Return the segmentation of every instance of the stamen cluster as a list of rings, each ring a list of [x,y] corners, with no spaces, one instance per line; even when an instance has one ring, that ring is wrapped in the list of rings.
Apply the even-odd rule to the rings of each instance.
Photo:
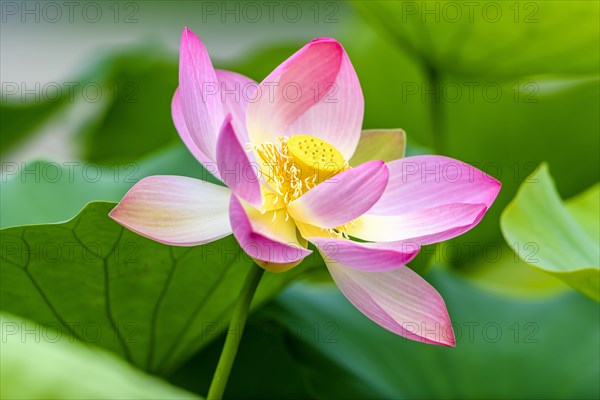
[[[305,192],[316,186],[317,182],[317,171],[303,171],[301,167],[296,163],[289,153],[287,143],[288,137],[277,137],[277,142],[266,142],[254,147],[259,159],[262,175],[265,181],[265,196],[266,200],[265,209],[270,210],[277,210],[285,207],[292,201],[298,198]]]

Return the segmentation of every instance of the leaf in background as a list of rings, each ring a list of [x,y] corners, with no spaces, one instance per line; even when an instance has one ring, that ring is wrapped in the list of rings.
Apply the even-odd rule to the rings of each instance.
[[[455,271],[464,276],[472,283],[490,292],[522,298],[536,298],[552,296],[566,292],[571,288],[560,280],[534,268],[529,268],[527,263],[520,258],[507,244],[501,245],[491,245],[484,251],[487,257]],[[520,253],[528,256],[536,250],[528,247],[527,249],[520,249]],[[441,258],[435,258],[438,265]]]
[[[285,328],[272,321],[253,316],[249,320],[244,330],[244,334],[231,373],[225,392],[224,399],[304,399],[314,397],[307,392],[302,374],[301,367],[288,352],[286,339],[289,334]],[[211,382],[211,378],[223,348],[225,336],[221,335],[219,339],[209,344],[167,379],[172,383],[195,393],[207,393]]]
[[[145,155],[179,139],[171,118],[171,100],[178,82],[177,58],[150,47],[132,50],[107,57],[89,72],[90,80],[96,79],[101,81],[104,100],[108,103],[101,117],[87,128],[84,134],[87,139],[84,158],[91,161],[104,163],[127,162]]]
[[[565,205],[570,214],[593,239],[600,242],[600,225],[598,221],[600,214],[600,183],[597,183],[580,194],[573,197],[565,201]]]
[[[2,350],[0,379],[2,383],[0,394],[3,399],[96,399],[101,398],[160,399],[190,399],[199,397],[167,383],[158,378],[146,374],[134,368],[116,356],[98,349],[75,342],[73,338],[61,332],[2,312],[0,319],[2,330]]]
[[[0,112],[2,116],[2,121],[0,126],[1,136],[0,156],[4,156],[6,152],[10,150],[18,143],[28,138],[31,133],[39,126],[48,119],[50,115],[58,111],[65,103],[64,98],[58,98],[54,101],[42,100],[41,97],[37,101],[20,103],[4,101],[0,102]],[[5,92],[2,96],[8,96]]]
[[[349,25],[355,27],[338,38],[347,51],[358,76],[365,99],[365,112],[363,124],[363,129],[388,129],[401,128],[406,131],[407,139],[407,154],[410,150],[410,146],[415,146],[417,141],[422,144],[429,143],[431,124],[427,104],[422,101],[420,96],[406,94],[407,83],[424,81],[425,76],[420,66],[408,55],[398,50],[390,41],[378,34],[362,20],[357,18]],[[360,35],[355,34],[360,31]]]
[[[598,2],[572,1],[568,3],[548,1],[506,2],[484,1],[473,3],[432,3],[408,1],[375,1],[354,3],[362,14],[367,17],[395,42],[397,46],[428,63],[435,65],[438,70],[464,75],[503,78],[510,78],[539,73],[597,74],[599,67],[598,51],[600,34],[599,30],[600,8]],[[552,41],[552,46],[548,46],[548,41]]]
[[[162,245],[128,231],[107,217],[115,203],[89,203],[76,218],[63,224],[17,227],[1,230],[2,263],[0,273],[1,309],[44,325],[51,324],[62,332],[85,342],[90,342],[121,355],[133,364],[145,370],[164,374],[171,371],[216,337],[224,330],[251,260],[231,236],[206,245],[186,248]],[[291,280],[322,261],[311,255],[299,266],[286,273],[264,275],[252,306],[257,307],[276,294]]]
[[[272,318],[292,333],[289,352],[305,370],[306,386],[315,389],[314,398],[344,398],[348,387],[367,387],[351,396],[357,398],[397,399],[402,398],[460,398],[469,399],[518,397],[527,398],[597,398],[600,394],[597,377],[600,372],[599,351],[600,322],[596,304],[581,296],[569,292],[565,295],[544,300],[524,300],[491,294],[476,288],[466,280],[448,270],[435,268],[429,276],[444,298],[448,306],[457,340],[457,348],[447,348],[412,342],[386,331],[360,314],[334,286],[299,284],[289,288],[258,315],[262,318]],[[246,375],[245,380],[230,382],[235,385],[258,378]],[[266,367],[257,364],[254,369],[259,375]]]
[[[3,101],[1,105],[2,118],[2,152],[9,150],[13,145],[23,140],[51,115],[67,104],[73,105],[76,99],[89,103],[96,108],[96,115],[84,122],[84,131],[78,134],[86,138],[86,145],[84,151],[84,159],[96,162],[109,163],[136,159],[167,144],[177,141],[178,137],[172,122],[170,110],[171,97],[177,85],[177,65],[176,58],[154,46],[130,48],[124,51],[102,55],[78,76],[66,82],[59,92],[46,93],[43,88],[37,99],[32,102],[28,96],[21,104]],[[6,93],[2,95],[9,99],[14,97]]]
[[[586,295],[600,302],[600,245],[597,231],[591,235],[571,214],[560,199],[548,170],[547,165],[543,164],[536,173],[527,178],[513,201],[504,210],[501,220],[501,228],[508,243],[524,261],[564,281]],[[581,215],[586,212],[589,219],[597,224],[600,219],[598,211],[598,203],[592,200],[598,198],[598,184],[574,202],[573,210]],[[529,248],[535,251],[524,256],[522,251]],[[588,210],[584,210],[587,205],[593,206]]]
[[[5,163],[6,168],[10,167],[10,172],[4,175],[0,184],[0,214],[2,218],[0,224],[1,228],[29,224],[51,223],[63,221],[74,215],[87,203],[94,200],[111,201],[119,201],[127,191],[139,180],[149,175],[180,175],[193,177],[215,183],[219,183],[189,152],[183,145],[179,144],[137,162],[116,163],[106,166],[81,161],[63,162]]]

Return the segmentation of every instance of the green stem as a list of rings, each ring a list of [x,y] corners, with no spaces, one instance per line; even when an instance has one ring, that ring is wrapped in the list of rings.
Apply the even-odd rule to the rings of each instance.
[[[444,154],[446,150],[446,146],[442,124],[443,114],[442,102],[440,88],[441,83],[438,71],[430,64],[425,66],[429,89],[432,91],[432,97],[430,102],[429,102],[432,126],[433,142],[433,148],[436,154]]]
[[[239,295],[232,317],[223,349],[208,392],[207,400],[220,400],[223,395],[233,363],[237,353],[245,325],[252,300],[265,269],[254,263],[249,271]]]

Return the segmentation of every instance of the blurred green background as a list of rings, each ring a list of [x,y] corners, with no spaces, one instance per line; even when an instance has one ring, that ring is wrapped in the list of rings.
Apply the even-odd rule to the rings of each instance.
[[[218,357],[234,299],[250,261],[239,254],[234,241],[224,239],[211,248],[173,249],[119,230],[105,213],[138,180],[148,175],[175,174],[210,179],[181,143],[170,118],[170,101],[178,79],[178,47],[182,28],[188,26],[204,41],[216,67],[238,71],[258,81],[313,37],[330,36],[342,42],[358,74],[365,98],[364,128],[403,128],[407,133],[409,154],[442,154],[465,161],[500,179],[504,187],[490,211],[476,229],[446,244],[425,248],[410,266],[432,283],[445,298],[458,339],[453,350],[408,341],[383,330],[354,309],[328,279],[320,260],[313,256],[291,272],[267,278],[261,287],[225,397],[236,398],[600,398],[600,309],[598,303],[520,260],[529,249],[505,240],[500,229],[500,215],[527,177],[547,162],[561,198],[571,198],[598,182],[600,173],[599,5],[597,1],[541,1],[196,2],[177,1],[78,2],[72,9],[60,2],[1,2],[1,188],[2,266],[1,270],[2,350],[1,393],[3,398],[168,398],[205,396]],[[72,219],[89,202],[77,219],[63,225],[43,225]],[[555,243],[532,240],[542,251]]]

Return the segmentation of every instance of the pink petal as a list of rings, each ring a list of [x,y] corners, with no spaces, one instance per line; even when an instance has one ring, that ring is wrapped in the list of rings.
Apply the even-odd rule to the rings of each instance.
[[[225,115],[229,113],[232,115],[232,124],[237,137],[242,146],[249,142],[246,126],[246,112],[249,98],[252,98],[255,89],[258,84],[243,75],[234,72],[223,70],[215,70],[217,78],[219,82],[219,98],[222,103]],[[217,178],[221,179],[218,171],[217,164],[204,153],[198,146],[190,134],[184,118],[181,101],[180,88],[175,91],[172,102],[172,115],[175,126],[182,140],[189,150],[195,157],[207,170]],[[248,157],[251,163],[256,163],[255,157],[253,152],[249,152]]]
[[[337,285],[353,305],[369,318],[384,328],[401,336],[420,342],[448,346],[455,346],[455,340],[453,330],[445,304],[439,293],[420,276],[405,266],[400,266],[396,269],[383,272],[368,272],[347,268],[340,263],[328,262],[327,266]]]
[[[188,149],[192,154],[204,167],[209,172],[219,179],[221,179],[218,171],[217,164],[206,155],[198,146],[190,134],[185,121],[182,108],[180,90],[178,87],[175,92],[172,101],[171,107],[174,124],[182,140]]]
[[[295,234],[296,230],[292,220],[285,221],[285,216],[281,212],[273,221],[272,214],[262,215],[258,210],[243,206],[236,196],[231,196],[229,211],[234,235],[241,246],[248,255],[255,259],[269,263],[282,264],[293,263],[302,259],[312,252],[299,244]]]
[[[216,69],[216,75],[220,85],[220,101],[223,103],[224,115],[232,114],[232,124],[235,132],[240,142],[244,146],[250,142],[248,135],[246,124],[246,114],[249,100],[254,98],[254,94],[258,85],[255,81],[243,75],[229,71]]]
[[[469,230],[479,223],[488,208],[483,204],[458,204],[448,204],[431,208],[426,210],[391,216],[385,216],[365,214],[347,226],[347,233],[351,236],[370,241],[381,242],[387,242],[402,241],[416,244],[421,246],[450,239],[459,235]]]
[[[228,114],[221,129],[217,145],[217,161],[220,175],[229,188],[230,187],[235,194],[248,202],[258,208],[262,207],[262,199],[260,182],[255,169],[259,167],[257,163],[252,164],[248,157],[248,152],[246,152],[235,133],[232,124],[231,114]]]
[[[179,80],[179,87],[184,118],[191,137],[201,151],[211,160],[215,160],[218,129],[221,125],[224,118],[223,106],[220,100],[218,79],[208,54],[202,42],[193,32],[185,28],[182,35],[180,51]]]
[[[319,137],[333,145],[348,159],[352,156],[359,140],[364,110],[364,100],[358,79],[346,52],[338,42],[329,38],[319,38],[310,42],[274,70],[260,85],[256,93],[256,99],[249,104],[247,120],[249,133],[252,143],[257,144],[267,141],[273,141],[276,137],[284,135],[303,134]]]
[[[363,214],[375,204],[385,189],[388,179],[388,172],[384,162],[380,161],[371,161],[345,171],[321,183],[289,204],[288,211],[294,219],[323,228],[335,228],[353,220]]]
[[[117,206],[110,212],[109,216],[123,226],[141,235],[164,244],[182,246],[192,246],[211,242],[232,233],[231,227],[228,216],[228,205],[231,192],[227,188],[192,178],[177,176],[151,176],[141,180],[128,192]]]
[[[306,238],[311,242],[316,245],[323,258],[328,262],[334,262],[349,268],[370,272],[377,272],[390,270],[402,267],[413,259],[418,254],[420,247],[414,244],[410,243],[395,242],[391,243],[360,243],[349,240],[318,237]]]
[[[432,156],[431,155],[410,157],[387,163],[390,175],[388,185],[384,193],[369,213],[375,215],[396,215],[415,212],[443,205],[455,203],[484,204],[489,208],[500,190],[501,182],[472,166],[457,160],[441,156]]]

